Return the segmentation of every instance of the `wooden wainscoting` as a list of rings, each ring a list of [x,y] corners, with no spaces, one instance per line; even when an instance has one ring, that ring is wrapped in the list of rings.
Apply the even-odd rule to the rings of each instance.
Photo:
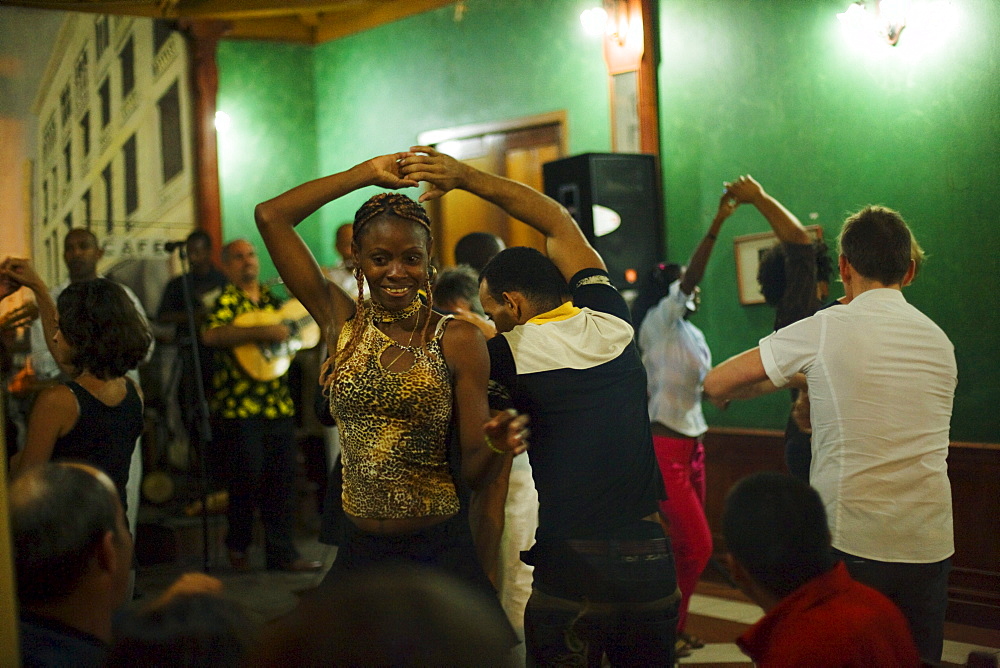
[[[1000,444],[952,442],[948,459],[954,507],[955,552],[949,586],[948,621],[1000,630]],[[784,471],[783,433],[775,430],[712,428],[705,436],[707,491],[706,512],[713,535],[716,557],[726,553],[721,533],[721,520],[725,496],[734,483],[750,473],[767,470]]]

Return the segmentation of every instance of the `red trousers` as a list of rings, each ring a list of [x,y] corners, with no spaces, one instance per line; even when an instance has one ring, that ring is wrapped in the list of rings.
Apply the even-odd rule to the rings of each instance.
[[[678,585],[682,596],[678,617],[678,631],[684,631],[689,602],[698,580],[712,554],[712,538],[704,511],[705,493],[705,477],[704,450],[699,438],[677,438],[653,435],[654,448],[668,498],[660,503],[660,509],[669,522]]]

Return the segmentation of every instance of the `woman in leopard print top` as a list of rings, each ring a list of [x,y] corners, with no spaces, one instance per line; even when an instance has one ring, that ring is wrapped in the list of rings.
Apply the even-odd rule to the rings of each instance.
[[[325,333],[329,349],[336,351],[324,367],[325,381],[343,441],[344,505],[349,536],[338,552],[335,571],[396,557],[429,563],[484,581],[472,544],[447,463],[447,435],[453,426],[460,444],[462,476],[473,492],[504,489],[512,455],[525,450],[525,418],[504,413],[490,420],[487,399],[489,360],[484,338],[475,326],[431,311],[432,241],[429,220],[422,206],[402,194],[384,193],[374,196],[355,214],[353,247],[359,291],[354,299],[326,277],[294,227],[323,205],[362,187],[375,186],[394,190],[419,185],[401,175],[401,164],[411,153],[382,155],[333,175],[305,183],[255,208],[257,225],[286,287],[303,303]],[[363,302],[361,288],[367,280],[372,298]]]

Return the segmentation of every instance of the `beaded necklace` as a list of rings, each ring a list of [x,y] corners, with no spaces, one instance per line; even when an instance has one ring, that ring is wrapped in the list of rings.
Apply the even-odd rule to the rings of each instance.
[[[417,314],[424,305],[419,295],[410,305],[398,311],[389,311],[373,300],[369,303],[371,323],[390,323],[403,321]],[[416,353],[412,347],[412,342],[419,323],[419,315],[405,346],[393,340],[392,344],[400,349],[400,353],[389,363],[382,367],[388,370],[407,352]]]
[[[390,311],[386,309],[380,304],[373,300],[369,301],[367,305],[372,322],[379,323],[389,323],[396,322],[407,319],[418,313],[423,306],[423,303],[419,296],[406,307],[398,311]]]

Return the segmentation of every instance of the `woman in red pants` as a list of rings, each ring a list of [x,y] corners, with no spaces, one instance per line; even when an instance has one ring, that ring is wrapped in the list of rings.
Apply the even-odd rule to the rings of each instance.
[[[690,650],[703,646],[701,641],[685,633],[686,618],[690,597],[712,553],[712,540],[704,510],[705,493],[704,454],[701,439],[707,428],[701,407],[702,381],[711,367],[711,355],[702,332],[687,319],[698,307],[700,281],[722,223],[735,209],[736,203],[727,191],[723,195],[712,224],[685,267],[675,264],[660,264],[634,306],[634,318],[643,359],[648,375],[649,412],[656,454],[668,498],[661,502],[661,511],[669,522],[678,582],[682,597],[678,617],[678,655],[686,655]]]

